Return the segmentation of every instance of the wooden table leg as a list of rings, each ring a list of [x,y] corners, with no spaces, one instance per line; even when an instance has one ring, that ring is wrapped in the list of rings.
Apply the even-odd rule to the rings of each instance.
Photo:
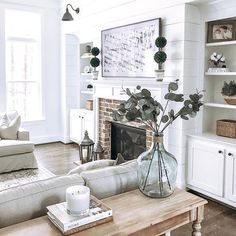
[[[192,236],[201,236],[202,235],[201,232],[201,220],[198,220],[194,221],[192,226],[193,230],[192,232]]]
[[[192,235],[193,236],[199,236],[203,235],[201,233],[201,223],[204,217],[204,206],[201,206],[197,208],[196,211],[197,215],[196,213],[196,219],[197,220],[193,221],[192,230],[193,228]]]

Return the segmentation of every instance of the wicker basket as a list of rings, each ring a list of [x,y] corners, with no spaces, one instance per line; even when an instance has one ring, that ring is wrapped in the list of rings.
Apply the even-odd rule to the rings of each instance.
[[[225,100],[227,104],[234,105],[236,105],[236,96],[224,96],[224,100]]]
[[[232,138],[236,138],[236,120],[229,120],[223,119],[225,120],[217,120],[217,125],[216,134],[220,136],[228,137]]]

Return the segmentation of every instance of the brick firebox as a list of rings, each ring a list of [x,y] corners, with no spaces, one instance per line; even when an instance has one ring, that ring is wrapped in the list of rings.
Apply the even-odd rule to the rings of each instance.
[[[100,98],[99,101],[99,108],[98,106],[99,112],[99,140],[101,144],[105,151],[104,152],[104,158],[110,158],[111,154],[111,126],[112,118],[111,114],[113,109],[117,109],[121,101],[119,100],[108,99]],[[151,145],[152,141],[152,133],[150,130],[146,130],[146,146],[148,149]],[[130,126],[134,126],[136,127],[140,126],[140,124],[136,122],[130,122],[128,123]]]

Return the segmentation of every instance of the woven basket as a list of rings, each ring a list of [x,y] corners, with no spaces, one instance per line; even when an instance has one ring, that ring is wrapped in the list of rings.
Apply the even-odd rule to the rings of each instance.
[[[217,125],[216,134],[220,136],[228,137],[232,138],[236,138],[236,120],[229,120],[223,119],[225,120],[217,120]]]
[[[227,104],[234,105],[236,105],[236,96],[224,96],[224,100],[225,100]]]

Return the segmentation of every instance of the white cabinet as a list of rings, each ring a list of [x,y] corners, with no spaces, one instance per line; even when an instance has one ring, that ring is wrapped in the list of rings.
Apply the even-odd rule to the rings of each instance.
[[[217,145],[211,144],[210,145],[201,141],[196,141],[194,142],[190,142],[188,152],[189,162],[188,183],[197,187],[203,189],[219,196],[223,196],[223,185],[224,163],[224,148]]]
[[[232,201],[236,202],[236,148],[227,148],[226,153],[226,187],[225,192],[226,198]]]
[[[223,143],[218,143],[213,140],[207,140],[196,138],[190,137],[188,143],[188,154],[187,183],[187,187],[194,190],[221,201],[226,203],[235,207],[236,205],[236,148],[234,148],[230,145],[227,145]]]
[[[93,140],[94,140],[94,119],[93,115],[94,115],[93,111],[91,111],[84,109],[71,109],[70,114],[70,137],[71,141],[78,143],[81,141],[84,136],[85,129],[86,131],[87,129],[90,138]]]

